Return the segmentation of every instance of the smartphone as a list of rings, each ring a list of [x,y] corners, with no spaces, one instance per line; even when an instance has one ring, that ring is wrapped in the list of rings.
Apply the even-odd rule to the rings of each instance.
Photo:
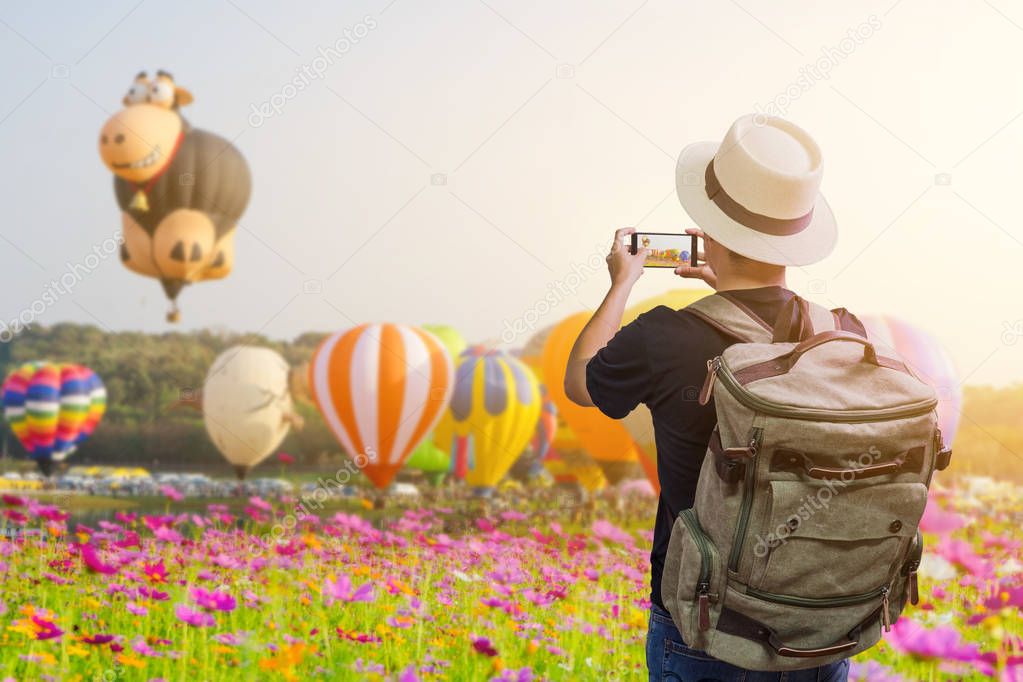
[[[630,253],[635,255],[639,248],[645,248],[649,250],[644,267],[676,268],[683,265],[698,267],[698,255],[699,251],[698,236],[678,233],[666,233],[636,232],[631,235]]]

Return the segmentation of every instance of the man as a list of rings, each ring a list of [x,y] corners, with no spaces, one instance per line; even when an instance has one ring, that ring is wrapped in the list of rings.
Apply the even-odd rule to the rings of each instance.
[[[844,682],[848,673],[848,661],[787,673],[746,671],[686,647],[661,599],[661,577],[672,526],[679,512],[693,505],[699,472],[716,419],[713,403],[701,407],[695,397],[707,374],[707,362],[737,340],[688,311],[657,307],[619,330],[629,293],[643,272],[646,248],[632,256],[622,242],[635,229],[618,229],[607,261],[612,284],[605,298],[577,340],[569,359],[565,382],[566,395],[579,405],[595,406],[612,418],[623,418],[641,402],[651,410],[657,448],[657,469],[661,486],[651,556],[651,609],[647,641],[649,679],[766,682],[770,680]],[[805,131],[782,119],[746,116],[735,121],[722,143],[706,142],[690,145],[681,152],[676,171],[677,192],[684,208],[700,229],[685,230],[704,238],[699,267],[681,266],[674,271],[681,277],[699,279],[770,322],[794,294],[786,288],[786,265],[805,265],[825,258],[834,247],[838,230],[833,215],[818,190],[822,171],[820,149]],[[839,310],[843,328],[864,332],[861,324],[851,315]]]

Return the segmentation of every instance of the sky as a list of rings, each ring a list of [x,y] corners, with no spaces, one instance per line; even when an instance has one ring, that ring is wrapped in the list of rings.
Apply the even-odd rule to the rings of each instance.
[[[471,340],[521,347],[532,332],[579,310],[596,308],[609,284],[603,260],[614,229],[628,225],[660,233],[692,226],[673,193],[675,157],[688,142],[720,139],[735,118],[749,112],[781,114],[809,130],[824,151],[824,192],[839,222],[839,245],[825,262],[789,271],[790,287],[827,306],[895,316],[932,332],[946,348],[965,383],[1001,385],[1023,380],[1022,231],[1018,217],[1019,160],[1023,155],[1023,94],[1013,74],[1023,59],[1023,3],[1003,0],[819,2],[740,0],[701,4],[661,0],[490,0],[301,2],[130,0],[126,2],[0,2],[0,248],[0,321],[86,322],[111,330],[225,329],[289,339],[305,331],[331,331],[370,321],[451,324]],[[196,97],[183,112],[192,124],[231,139],[247,158],[253,174],[253,197],[237,229],[235,270],[226,280],[189,287],[181,294],[182,322],[169,326],[160,285],[127,271],[108,247],[121,225],[110,176],[98,158],[97,137],[138,71],[163,68]],[[645,272],[629,300],[637,302],[672,288],[700,286],[660,270]],[[44,293],[69,270],[75,283],[57,296]]]

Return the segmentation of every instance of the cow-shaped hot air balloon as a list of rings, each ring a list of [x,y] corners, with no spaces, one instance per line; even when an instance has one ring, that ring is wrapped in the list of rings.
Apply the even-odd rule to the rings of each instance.
[[[449,402],[453,383],[452,361],[439,338],[422,329],[400,324],[383,323],[362,325],[333,335],[324,340],[315,352],[309,367],[310,392],[325,421],[356,466],[380,489],[387,487],[415,448],[430,434]]]
[[[106,405],[106,390],[97,375],[89,368],[75,364],[38,361],[23,364],[9,374],[2,385],[4,416],[13,432],[29,455],[45,475],[50,475],[53,462],[63,461],[92,434],[104,414]]]
[[[161,71],[151,80],[144,71],[138,75],[123,99],[124,107],[104,124],[99,137],[100,157],[114,176],[115,197],[122,212],[123,240],[120,256],[125,266],[139,274],[159,279],[172,305],[167,320],[178,320],[177,297],[184,285],[203,280],[223,278],[232,271],[234,255],[233,239],[235,227],[249,200],[251,185],[250,169],[241,153],[226,139],[191,126],[180,114],[180,108],[193,101],[190,92],[176,85],[169,73]]]

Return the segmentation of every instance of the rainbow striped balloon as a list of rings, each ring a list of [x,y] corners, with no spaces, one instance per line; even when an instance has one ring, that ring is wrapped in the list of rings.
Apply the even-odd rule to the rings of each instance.
[[[362,325],[330,336],[321,343],[310,361],[310,389],[320,412],[350,458],[378,488],[386,487],[419,443],[426,438],[442,415],[450,399],[453,382],[453,363],[442,342],[434,335],[420,328],[398,324],[382,323]]]
[[[92,370],[80,365],[38,361],[23,364],[8,375],[1,388],[4,416],[12,431],[28,453],[45,470],[50,462],[64,460],[95,430],[105,410],[106,393],[102,383]]]

